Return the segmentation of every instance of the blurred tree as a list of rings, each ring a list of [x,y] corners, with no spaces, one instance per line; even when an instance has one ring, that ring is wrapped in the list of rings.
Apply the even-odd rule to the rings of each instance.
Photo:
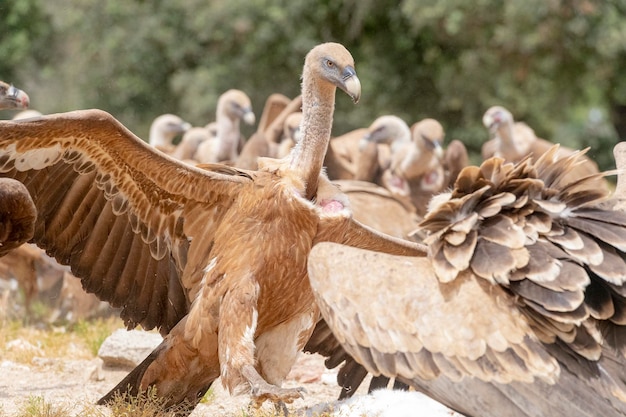
[[[36,80],[41,94],[41,110],[49,112],[97,106],[113,113],[142,137],[147,137],[148,125],[158,113],[173,112],[200,126],[214,119],[217,97],[228,88],[241,88],[251,96],[256,113],[260,113],[266,97],[276,91],[292,97],[299,93],[299,77],[304,56],[313,45],[330,40],[344,43],[354,55],[363,87],[363,102],[354,108],[347,98],[338,97],[334,134],[367,125],[380,114],[393,113],[412,123],[424,117],[440,118],[451,138],[462,139],[475,154],[489,135],[481,123],[482,114],[490,105],[501,104],[509,108],[517,119],[527,121],[540,136],[574,147],[592,146],[591,154],[605,168],[612,164],[611,150],[617,138],[626,136],[626,80],[620,75],[626,72],[626,7],[621,0],[529,0],[525,2],[433,0],[359,0],[304,2],[278,0],[112,0],[103,3],[89,0],[27,0],[16,2],[0,0],[0,6],[15,16],[18,4],[28,4],[53,18],[55,62],[30,77]],[[5,64],[7,73],[17,70],[17,61],[11,60],[8,45],[24,44],[20,30],[12,28],[0,46],[0,65]],[[48,34],[39,32],[40,39],[33,39],[19,51],[34,59],[40,51],[35,47]],[[26,27],[22,11],[11,28]]]
[[[30,67],[44,65],[52,56],[50,45],[54,43],[51,17],[43,10],[40,0],[22,0],[18,1],[0,0],[0,79],[18,85],[22,88],[27,89],[26,84],[27,77],[22,76]]]

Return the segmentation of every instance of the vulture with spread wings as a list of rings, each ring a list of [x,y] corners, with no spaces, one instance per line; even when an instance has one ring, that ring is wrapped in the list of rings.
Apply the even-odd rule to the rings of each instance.
[[[336,339],[321,331],[311,349],[346,361],[340,377],[346,391],[361,382],[365,372],[399,379],[467,416],[493,417],[586,416],[626,416],[626,213],[608,208],[606,191],[596,186],[599,174],[573,181],[564,177],[581,160],[582,152],[558,160],[556,146],[534,162],[528,158],[513,166],[496,157],[461,172],[452,191],[436,197],[421,226],[428,249],[428,257],[391,256],[323,242],[311,250],[308,275],[323,316]]]
[[[154,386],[169,408],[187,404],[179,414],[190,412],[217,376],[231,392],[248,391],[255,401],[289,402],[301,396],[301,390],[281,388],[281,384],[312,331],[319,314],[307,276],[307,257],[314,244],[327,240],[390,253],[418,256],[425,253],[422,246],[384,236],[352,220],[347,198],[320,171],[330,136],[336,88],[342,89],[356,102],[360,96],[360,85],[350,53],[341,44],[329,43],[315,46],[306,56],[302,77],[302,140],[284,160],[261,160],[259,171],[245,171],[221,165],[205,165],[204,169],[188,166],[151,148],[105,112],[97,110],[78,111],[19,122],[0,122],[0,174],[25,183],[39,211],[33,241],[63,264],[69,265],[88,291],[122,309],[120,314],[128,327],[159,328],[165,340],[100,402],[106,403],[117,393],[136,393]]]

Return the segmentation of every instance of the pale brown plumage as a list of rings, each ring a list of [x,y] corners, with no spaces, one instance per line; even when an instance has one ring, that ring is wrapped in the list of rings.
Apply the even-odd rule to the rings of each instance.
[[[427,205],[433,195],[443,190],[446,186],[446,177],[443,163],[444,153],[442,147],[445,134],[443,128],[439,122],[434,119],[428,118],[415,123],[411,128],[412,140],[393,149],[389,169],[384,172],[382,178],[382,184],[393,193],[405,197],[409,197],[415,206],[418,214],[423,216],[426,210]]]
[[[328,175],[331,180],[341,180],[354,179],[378,183],[379,170],[387,168],[389,161],[390,147],[378,146],[378,144],[387,144],[404,141],[406,123],[394,116],[388,115],[377,118],[368,128],[359,128],[333,138],[330,143],[325,162]]]
[[[193,164],[199,163],[196,159],[196,154],[200,145],[206,141],[216,138],[209,129],[205,127],[192,127],[185,131],[180,141],[175,148],[170,154],[173,157],[179,160]]]
[[[270,157],[274,158],[278,157],[277,131],[282,129],[287,117],[293,112],[300,110],[301,102],[299,97],[291,101],[287,97],[281,94],[272,94],[267,98],[264,108],[257,130],[244,145],[234,165],[238,168],[254,170],[258,169],[258,157]]]
[[[524,122],[515,122],[512,113],[502,106],[493,106],[486,111],[483,117],[483,124],[489,131],[491,139],[483,144],[482,151],[483,159],[495,156],[504,158],[507,162],[518,162],[528,156],[538,158],[550,149],[554,143],[536,136],[535,131]],[[566,175],[573,180],[598,173],[599,169],[596,163],[585,155],[574,168]],[[576,151],[561,145],[556,157],[560,158],[570,155]],[[602,177],[595,181],[598,187],[608,190],[608,184]]]
[[[366,133],[361,139],[359,143],[357,155],[354,179],[362,181],[369,181],[379,185],[383,185],[381,177],[383,172],[389,167],[390,161],[390,155],[397,149],[402,147],[411,141],[411,133],[409,127],[403,120],[396,116],[392,115],[383,115],[374,120],[368,128]]]
[[[496,157],[461,172],[453,191],[435,199],[421,227],[427,232],[428,257],[395,257],[328,244],[317,245],[309,256],[309,276],[322,313],[338,341],[327,343],[326,356],[340,356],[343,348],[350,354],[346,384],[350,385],[350,378],[363,379],[354,369],[354,358],[371,373],[397,377],[468,416],[525,416],[566,415],[571,416],[626,415],[626,386],[623,381],[626,350],[623,308],[626,302],[626,213],[603,208],[607,193],[595,187],[593,178],[570,182],[564,176],[580,161],[581,153],[556,160],[556,146],[534,162],[527,159],[514,166]],[[358,277],[358,292],[351,277]]]
[[[469,157],[467,149],[463,143],[459,140],[456,139],[451,141],[446,147],[443,158],[444,176],[445,177],[444,184],[444,188],[452,188],[456,180],[462,169],[469,165]]]
[[[358,151],[360,140],[367,132],[367,128],[359,128],[331,139],[325,159],[324,164],[328,177],[332,180],[354,179],[356,170],[356,166],[358,158]]]
[[[376,230],[392,236],[413,241],[412,234],[418,226],[421,219],[416,213],[415,208],[408,199],[399,199],[386,189],[370,182],[355,180],[337,180],[333,182],[349,199],[354,219]]]
[[[39,117],[43,115],[42,113],[36,110],[32,109],[25,109],[16,114],[12,117],[12,120],[21,120],[35,117]]]
[[[300,139],[300,126],[302,118],[302,114],[299,110],[295,112],[291,113],[284,119],[283,133],[278,144],[275,157],[282,158],[288,155],[296,144]]]
[[[24,304],[27,315],[31,315],[31,309],[32,303],[38,291],[37,274],[37,264],[42,257],[42,251],[39,249],[28,244],[24,244],[15,248],[0,259],[0,276],[5,279],[15,279],[24,296]]]
[[[154,385],[170,407],[188,400],[191,410],[218,375],[229,390],[249,392],[255,401],[291,401],[301,395],[300,390],[279,388],[319,317],[306,272],[307,255],[315,242],[330,241],[398,254],[424,254],[422,246],[387,237],[351,219],[346,197],[320,172],[330,136],[336,88],[341,88],[357,102],[361,90],[350,53],[341,44],[329,43],[314,47],[306,57],[302,78],[302,140],[284,160],[263,159],[258,172],[240,170],[222,165],[206,165],[204,169],[189,166],[153,150],[108,114],[97,110],[70,112],[27,122],[0,122],[0,172],[26,182],[40,211],[34,241],[81,278],[86,289],[121,309],[121,315],[128,326],[158,327],[165,336],[163,343],[101,401],[106,402],[130,386],[132,394]]]
[[[148,141],[152,146],[161,151],[170,154],[175,151],[176,147],[173,143],[174,139],[191,128],[191,125],[178,116],[170,113],[157,116],[151,124],[150,128]]]
[[[282,94],[278,93],[274,93],[267,97],[257,128],[257,131],[263,131],[267,130],[274,121],[287,107],[291,101],[288,97]]]
[[[33,302],[37,300],[45,305],[49,310],[49,315],[41,318],[51,323],[61,318],[64,322],[74,322],[78,320],[97,316],[111,310],[108,306],[103,303],[92,294],[86,293],[82,288],[80,281],[70,273],[68,267],[59,265],[55,260],[46,255],[44,251],[31,244],[23,244],[0,258],[0,278],[17,280],[19,290],[23,292],[23,303],[27,316],[31,315]]]
[[[196,153],[196,159],[201,163],[208,163],[227,162],[234,164],[243,145],[243,140],[240,128],[240,122],[243,120],[245,124],[252,125],[255,123],[255,116],[252,110],[251,100],[243,91],[236,89],[231,89],[221,94],[218,100],[216,112],[217,134],[215,138],[204,142],[200,145]]]

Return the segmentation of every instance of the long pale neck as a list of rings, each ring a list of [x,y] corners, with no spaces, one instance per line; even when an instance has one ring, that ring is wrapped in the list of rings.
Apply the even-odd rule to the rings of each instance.
[[[217,152],[219,160],[227,160],[234,159],[237,154],[237,149],[240,137],[240,124],[238,119],[233,120],[226,115],[221,115],[218,119],[218,133],[219,143]]]
[[[498,134],[500,142],[500,150],[501,156],[509,159],[513,159],[519,155],[517,155],[518,151],[513,140],[513,123],[507,122],[501,125],[498,129]]]
[[[303,77],[302,113],[303,117],[301,123],[301,139],[290,154],[290,168],[298,172],[300,177],[304,180],[307,199],[312,199],[317,192],[318,178],[321,172],[325,156],[330,139],[335,101],[335,86],[324,82],[316,82],[304,72]]]
[[[149,143],[153,146],[157,146],[166,147],[172,144],[173,137],[167,137],[161,130],[160,126],[151,126],[149,134]]]

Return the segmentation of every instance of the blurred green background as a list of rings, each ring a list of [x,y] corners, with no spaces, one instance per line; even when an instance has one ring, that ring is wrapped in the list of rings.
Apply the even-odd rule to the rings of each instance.
[[[356,106],[339,94],[334,129],[335,135],[369,125],[378,115],[397,114],[410,124],[424,117],[438,118],[447,130],[447,140],[462,139],[477,163],[480,146],[489,136],[480,119],[490,105],[505,105],[517,119],[527,122],[539,136],[575,148],[592,147],[590,154],[604,169],[613,167],[612,147],[626,135],[626,0],[528,0],[524,1],[476,0],[462,2],[457,0],[361,0],[304,2],[289,0],[0,0],[0,78],[28,91],[33,108],[46,113],[98,107],[111,113],[145,140],[152,119],[162,113],[175,113],[197,126],[214,120],[217,97],[228,88],[240,88],[250,95],[258,118],[268,94],[278,92],[292,97],[299,93],[299,79],[305,53],[316,44],[327,41],[341,42],[352,52],[363,88],[362,101]],[[0,117],[12,117],[6,111]]]

